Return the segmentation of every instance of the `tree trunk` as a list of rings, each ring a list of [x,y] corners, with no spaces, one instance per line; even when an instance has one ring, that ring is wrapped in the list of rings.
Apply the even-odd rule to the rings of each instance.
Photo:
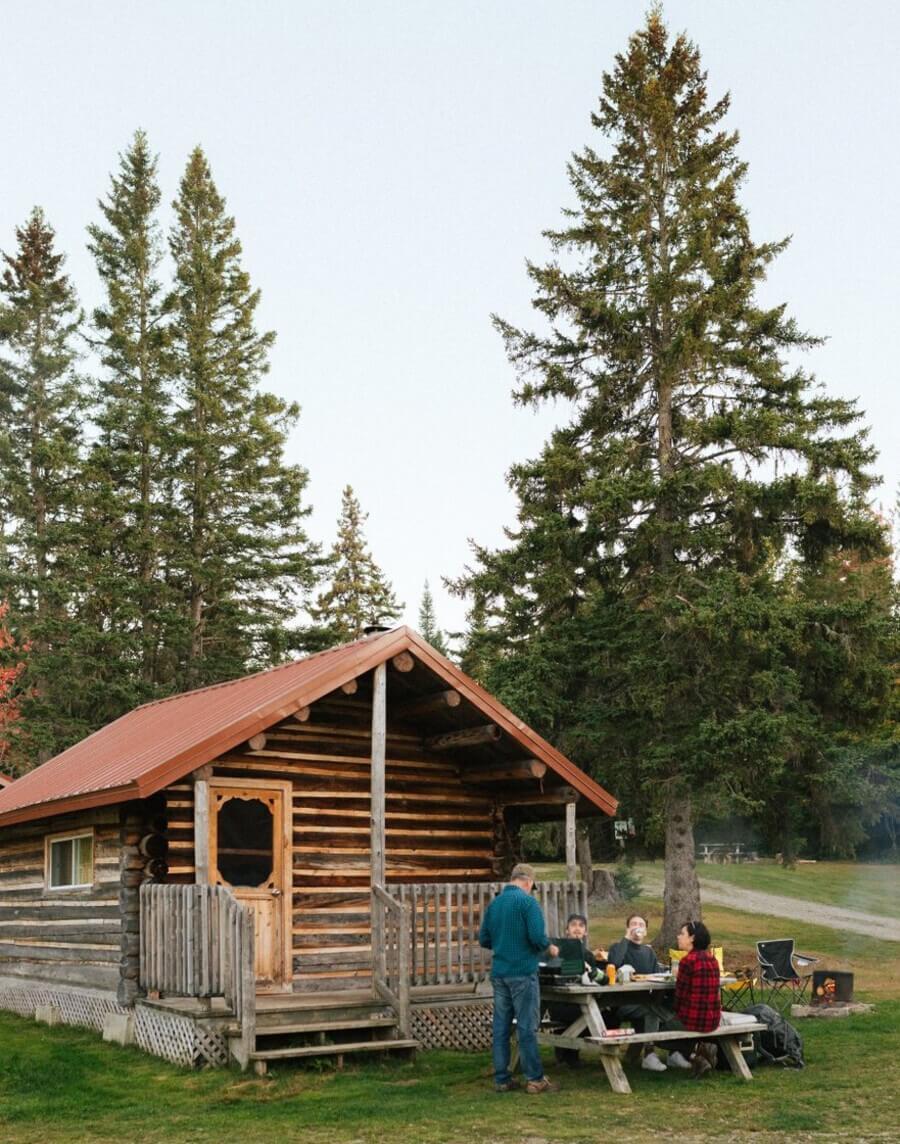
[[[592,905],[619,905],[622,901],[622,897],[616,887],[613,874],[604,869],[594,870],[589,835],[587,826],[583,824],[577,829],[576,846],[581,877],[587,888],[588,899]]]
[[[695,852],[692,795],[688,794],[672,794],[668,800],[665,848],[665,881],[663,922],[658,944],[661,949],[675,948],[677,934],[686,921],[700,919],[700,894],[695,865]]]
[[[521,826],[515,814],[501,807],[495,807],[493,817],[494,839],[494,857],[493,861],[495,876],[507,880],[514,866],[523,861],[521,841]]]

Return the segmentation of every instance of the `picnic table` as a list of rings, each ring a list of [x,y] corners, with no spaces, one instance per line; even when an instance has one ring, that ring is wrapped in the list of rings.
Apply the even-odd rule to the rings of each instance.
[[[541,1005],[553,1002],[579,1006],[579,1016],[560,1032],[538,1032],[538,1043],[556,1048],[584,1051],[598,1055],[613,1091],[628,1095],[631,1090],[621,1062],[631,1047],[649,1043],[659,1044],[688,1037],[714,1041],[721,1045],[733,1073],[746,1081],[752,1080],[752,1075],[743,1057],[740,1043],[752,1032],[765,1030],[765,1026],[756,1021],[738,1025],[723,1025],[707,1034],[689,1031],[611,1035],[604,1021],[601,1009],[642,1003],[674,991],[674,981],[644,980],[605,986],[600,985],[541,983]],[[725,977],[723,985],[735,980]]]
[[[756,851],[748,848],[745,843],[697,843],[697,856],[706,864],[714,863],[729,864],[757,860],[758,856]]]

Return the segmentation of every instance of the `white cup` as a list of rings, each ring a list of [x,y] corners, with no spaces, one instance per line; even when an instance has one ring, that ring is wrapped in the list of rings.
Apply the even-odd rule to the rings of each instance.
[[[630,983],[634,972],[634,969],[629,963],[620,967],[617,973],[617,976],[620,981],[624,983]]]

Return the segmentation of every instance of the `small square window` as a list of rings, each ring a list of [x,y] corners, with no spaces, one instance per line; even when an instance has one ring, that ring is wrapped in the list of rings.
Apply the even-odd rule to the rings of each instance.
[[[48,840],[48,886],[55,889],[63,888],[87,887],[93,885],[93,837],[91,833],[77,836],[56,837]]]

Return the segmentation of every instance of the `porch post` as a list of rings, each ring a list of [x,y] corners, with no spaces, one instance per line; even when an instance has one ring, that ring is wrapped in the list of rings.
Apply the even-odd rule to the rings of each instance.
[[[374,670],[373,679],[371,750],[370,844],[371,848],[370,881],[371,887],[384,887],[385,881],[385,766],[386,744],[386,663],[381,663]],[[371,932],[373,956],[373,969],[377,976],[384,977],[385,938],[383,921],[384,909],[372,894]]]
[[[194,780],[194,843],[195,865],[195,883],[202,885],[209,884],[209,780],[212,776],[212,767],[208,765],[197,769],[193,774]]]
[[[566,806],[566,851],[567,881],[572,882],[577,881],[578,871],[576,852],[576,802],[568,802]]]

